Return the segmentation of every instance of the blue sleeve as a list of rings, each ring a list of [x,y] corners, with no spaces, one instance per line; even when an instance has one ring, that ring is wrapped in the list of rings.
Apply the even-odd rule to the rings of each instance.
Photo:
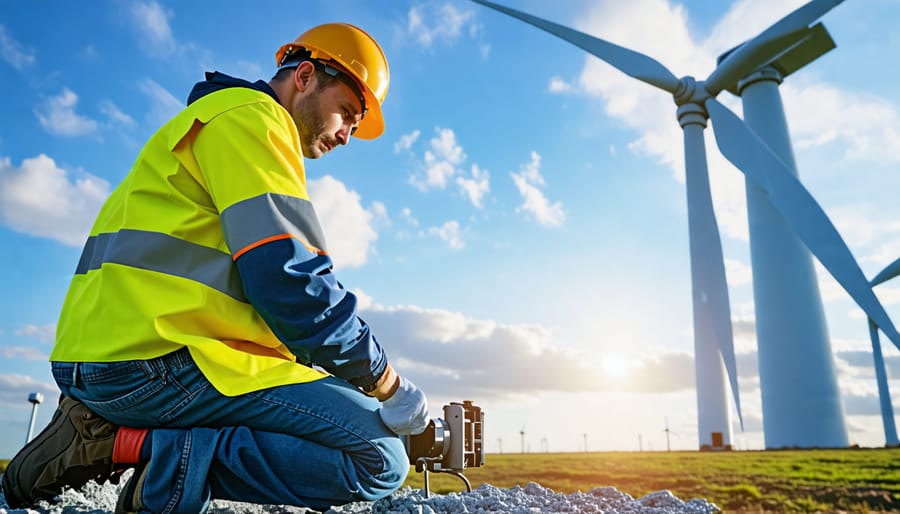
[[[329,256],[312,253],[299,241],[291,237],[265,243],[241,254],[236,261],[246,296],[274,333],[297,357],[298,361],[316,365],[358,387],[374,384],[384,371],[387,364],[387,358],[382,348],[370,331],[368,325],[357,316],[357,298],[339,283],[332,272],[332,262]]]

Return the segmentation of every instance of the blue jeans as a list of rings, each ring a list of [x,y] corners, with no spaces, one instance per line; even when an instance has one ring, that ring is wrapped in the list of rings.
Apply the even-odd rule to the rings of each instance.
[[[223,396],[209,383],[190,357],[187,347],[153,360],[106,363],[52,363],[53,375],[63,394],[82,401],[88,408],[118,425],[151,429],[142,454],[151,456],[141,497],[147,512],[157,513],[204,513],[213,498],[255,503],[293,505],[319,510],[354,501],[371,501],[388,495],[401,486],[410,468],[402,441],[382,423],[377,412],[379,403],[338,378],[330,377],[308,383],[274,387],[234,397]]]

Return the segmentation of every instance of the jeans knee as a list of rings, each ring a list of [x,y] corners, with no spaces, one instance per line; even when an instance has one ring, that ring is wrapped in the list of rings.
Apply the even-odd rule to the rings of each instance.
[[[399,437],[390,438],[389,443],[385,451],[386,472],[394,477],[394,489],[398,488],[402,485],[406,478],[410,468],[408,457],[404,443]]]
[[[399,437],[388,437],[379,439],[375,442],[381,454],[383,461],[383,467],[380,473],[369,475],[369,483],[360,485],[360,493],[366,501],[373,501],[387,496],[401,487],[405,480],[410,468],[405,446]]]

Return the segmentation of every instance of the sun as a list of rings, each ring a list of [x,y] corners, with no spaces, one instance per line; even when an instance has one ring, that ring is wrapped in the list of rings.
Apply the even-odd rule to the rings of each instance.
[[[612,379],[618,379],[623,378],[627,375],[629,366],[628,360],[623,356],[619,354],[608,354],[603,356],[601,363],[601,366],[606,376]]]

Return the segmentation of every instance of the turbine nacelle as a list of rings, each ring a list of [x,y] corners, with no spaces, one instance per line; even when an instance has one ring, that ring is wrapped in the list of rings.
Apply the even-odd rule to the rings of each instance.
[[[737,46],[719,56],[717,61],[718,67],[707,80],[710,84],[709,88],[715,96],[723,89],[727,90],[736,96],[740,96],[741,84],[745,77],[756,70],[760,70],[770,67],[775,69],[782,79],[788,76],[836,47],[835,43],[822,23],[818,23],[811,27],[804,28],[790,34],[781,40],[784,45],[779,51],[772,53],[768,59],[761,59],[754,61],[755,66],[740,62],[742,49],[746,47],[749,41]],[[718,72],[726,66],[744,72],[741,74]],[[745,64],[739,68],[737,64]]]

